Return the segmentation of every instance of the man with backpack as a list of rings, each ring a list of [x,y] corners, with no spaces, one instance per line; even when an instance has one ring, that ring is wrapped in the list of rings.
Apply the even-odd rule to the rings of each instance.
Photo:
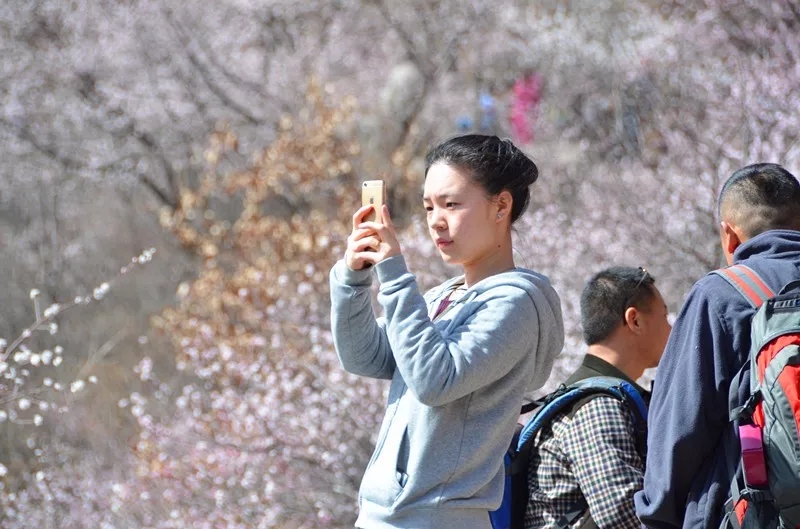
[[[565,395],[576,385],[587,384],[585,393],[568,401],[533,433],[530,456],[522,455],[527,459],[528,498],[524,525],[526,529],[579,527],[584,528],[639,528],[639,522],[634,511],[633,494],[641,488],[644,471],[645,417],[646,407],[643,401],[640,410],[635,409],[633,400],[648,400],[649,394],[635,383],[645,369],[656,366],[663,352],[670,330],[665,303],[650,274],[644,268],[612,267],[592,276],[581,295],[581,315],[584,337],[588,350],[581,366],[566,382],[563,387],[546,400],[545,410],[554,399]],[[619,384],[627,385],[628,391],[608,392],[599,391],[597,381],[608,381],[615,390]],[[539,410],[532,420],[546,412]]]
[[[730,267],[710,274],[695,283],[679,315],[657,372],[649,415],[648,457],[643,490],[635,495],[636,511],[645,526],[656,529],[679,528],[756,527],[763,529],[800,526],[800,490],[789,488],[800,479],[800,468],[795,450],[800,412],[798,398],[800,353],[796,344],[800,342],[800,294],[790,283],[800,278],[800,184],[793,175],[777,164],[754,164],[736,171],[723,186],[717,202],[722,250]],[[779,460],[779,454],[794,452],[795,463]],[[788,295],[777,295],[788,284]],[[777,521],[778,504],[783,522]],[[785,370],[790,380],[780,380]]]

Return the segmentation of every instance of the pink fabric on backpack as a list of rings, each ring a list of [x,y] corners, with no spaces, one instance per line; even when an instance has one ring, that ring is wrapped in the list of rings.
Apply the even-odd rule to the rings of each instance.
[[[768,483],[761,428],[754,425],[746,424],[739,426],[739,436],[741,444],[742,460],[742,467],[746,483],[752,487],[766,487]]]

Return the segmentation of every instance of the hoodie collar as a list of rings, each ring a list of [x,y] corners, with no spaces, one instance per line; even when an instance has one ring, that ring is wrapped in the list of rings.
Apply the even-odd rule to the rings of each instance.
[[[791,253],[795,254],[797,251],[797,245],[800,244],[800,231],[790,230],[769,230],[754,237],[741,244],[734,252],[734,264],[743,261],[755,255],[762,257],[779,257],[787,252],[787,244],[788,242]]]

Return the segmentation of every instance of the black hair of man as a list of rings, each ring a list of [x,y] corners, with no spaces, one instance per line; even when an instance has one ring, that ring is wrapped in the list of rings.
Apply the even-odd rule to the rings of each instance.
[[[769,230],[778,229],[800,230],[800,182],[789,172],[780,165],[772,163],[760,163],[747,166],[736,171],[725,183],[719,195],[717,207],[720,221],[726,221],[738,227],[750,238]]]
[[[593,276],[587,283],[583,290],[580,301],[582,327],[584,340],[587,345],[594,345],[607,339],[624,321],[624,314],[628,307],[634,307],[640,310],[649,310],[656,296],[652,286],[656,279],[642,268],[615,266],[603,270]]]

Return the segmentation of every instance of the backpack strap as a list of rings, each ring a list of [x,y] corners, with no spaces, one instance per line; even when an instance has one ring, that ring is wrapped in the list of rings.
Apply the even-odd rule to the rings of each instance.
[[[620,400],[634,416],[635,440],[637,451],[644,461],[646,456],[647,446],[647,428],[648,406],[637,389],[627,381],[613,377],[597,376],[583,379],[574,384],[577,386],[594,387],[598,384],[600,385],[599,391],[589,393],[575,403],[569,413],[574,414],[582,406],[602,394],[610,394]],[[601,388],[611,383],[615,384],[611,388],[612,394]]]
[[[743,264],[737,264],[729,267],[711,272],[723,278],[741,294],[749,303],[753,309],[757,309],[769,299],[776,295],[755,271]],[[760,392],[751,395],[743,405],[738,405],[739,388],[741,387],[742,380],[749,372],[749,363],[745,361],[732,379],[729,388],[729,420],[735,424],[743,417],[749,417],[753,412],[760,398]]]
[[[646,445],[647,406],[642,397],[632,384],[619,378],[604,376],[597,376],[584,379],[568,386],[562,384],[557,390],[547,396],[531,404],[542,404],[536,413],[521,430],[517,444],[517,454],[512,464],[512,474],[524,472],[527,483],[527,467],[531,456],[535,435],[558,414],[565,411],[571,414],[594,398],[603,395],[611,396],[623,402],[633,412],[637,438],[636,442],[640,455],[644,456]],[[556,529],[566,529],[581,517],[589,507],[587,501],[583,498],[569,507],[568,512],[556,521]],[[587,528],[596,527],[590,520],[588,525],[583,526]]]
[[[557,414],[578,401],[593,394],[599,395],[604,394],[612,396],[629,404],[636,414],[636,419],[645,423],[647,418],[647,406],[638,391],[628,382],[614,377],[601,376],[584,379],[569,386],[562,386],[543,400],[543,404],[522,430],[518,442],[518,449],[522,449],[523,445],[537,432]]]
[[[784,286],[779,293],[779,295],[787,294],[788,293],[796,289],[800,289],[800,280],[795,280],[785,285]]]
[[[740,420],[744,418],[749,420],[753,414],[762,397],[760,389],[752,393],[742,405],[738,405],[739,397],[738,391],[743,377],[748,376],[750,367],[749,362],[745,362],[732,379],[729,388],[729,421],[735,425],[738,425]]]
[[[736,289],[751,305],[755,309],[759,308],[767,299],[774,297],[775,293],[771,290],[755,271],[743,264],[738,264],[729,267],[713,271],[712,273],[718,275],[724,279]]]

